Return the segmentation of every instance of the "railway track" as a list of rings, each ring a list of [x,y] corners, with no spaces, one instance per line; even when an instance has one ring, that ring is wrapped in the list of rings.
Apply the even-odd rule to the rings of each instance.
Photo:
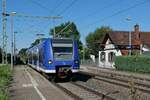
[[[62,82],[58,83],[54,82],[50,79],[48,75],[41,73],[37,72],[41,75],[45,77],[44,78],[48,80],[50,82],[56,87],[67,94],[67,95],[71,97],[75,100],[116,100],[116,99],[108,95],[109,94],[102,93],[99,91],[93,90],[95,89],[90,88],[78,83],[74,82],[66,82],[60,83]]]
[[[78,82],[70,82],[56,83],[49,80],[49,76],[45,75],[41,75],[43,76],[56,87],[62,91],[75,100],[116,100],[117,98],[111,95],[106,93],[103,91],[104,92],[98,91],[96,90],[91,87],[87,86],[81,82],[82,83]],[[122,79],[117,79],[116,81],[115,77],[110,77],[103,75],[99,75],[87,72],[79,72],[84,75],[92,76],[92,78],[113,84],[121,86],[128,88],[130,87],[129,84],[125,84],[128,83]],[[150,93],[150,91],[145,89],[146,88],[139,88],[139,86],[138,87],[134,87],[137,89],[141,91],[143,91],[147,93]],[[137,84],[139,85],[141,84]]]
[[[139,83],[141,82],[136,82],[134,78],[134,80],[127,80],[124,78],[114,77],[116,76],[112,74],[114,73],[110,73],[113,75],[105,75],[99,74],[95,74],[88,72],[84,72],[82,71],[79,73],[93,76],[93,79],[99,80],[109,83],[116,85],[122,86],[126,88],[131,88],[131,84],[133,83],[133,86],[132,87],[143,92],[148,93],[150,94],[150,85],[149,84]],[[149,81],[148,79],[147,82]],[[122,75],[121,77],[123,77]],[[125,77],[127,77],[126,75]],[[137,80],[137,77],[136,78]]]
[[[92,89],[89,88],[78,83],[72,82],[68,82],[66,83],[53,83],[53,85],[54,85],[63,91],[68,95],[75,99],[76,100],[117,100],[103,93],[101,93]]]
[[[134,75],[129,75],[131,74],[127,75],[128,74],[115,73],[113,71],[111,72],[99,70],[98,73],[105,74],[112,76],[117,76],[125,78],[133,77],[131,78],[142,81],[146,81],[150,82],[150,78],[146,78],[145,76],[145,78],[136,76]],[[88,69],[92,71],[93,70],[94,71],[96,69],[92,69],[90,68]],[[95,75],[97,75],[96,73]]]

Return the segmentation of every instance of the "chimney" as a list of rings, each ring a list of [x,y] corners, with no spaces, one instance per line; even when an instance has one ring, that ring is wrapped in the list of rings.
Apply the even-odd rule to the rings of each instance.
[[[140,37],[140,33],[138,32],[140,32],[139,25],[137,23],[134,27],[134,31],[135,39],[137,39],[137,41]]]

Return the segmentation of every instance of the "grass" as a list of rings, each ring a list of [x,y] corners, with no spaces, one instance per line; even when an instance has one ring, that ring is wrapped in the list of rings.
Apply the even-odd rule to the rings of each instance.
[[[8,88],[9,83],[10,85],[11,80],[11,76],[12,74],[10,69],[10,65],[0,65],[0,100],[8,100],[8,90],[7,92]]]

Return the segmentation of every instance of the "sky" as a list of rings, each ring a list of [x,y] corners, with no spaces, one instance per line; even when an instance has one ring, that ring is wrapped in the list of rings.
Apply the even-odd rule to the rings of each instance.
[[[81,40],[85,45],[85,39],[87,35],[91,32],[92,32],[97,28],[99,28],[103,26],[108,26],[112,28],[114,30],[125,30],[129,31],[133,30],[133,26],[138,23],[140,26],[140,30],[143,31],[149,31],[150,33],[150,12],[149,14],[150,8],[150,0],[6,0],[6,5],[7,5],[6,9],[7,13],[16,12],[16,16],[13,17],[14,23],[14,32],[16,32],[16,46],[18,50],[29,47],[32,42],[39,37],[36,36],[36,34],[45,34],[44,38],[45,37],[49,37],[49,30],[55,26],[53,25],[58,25],[65,22],[70,21],[74,22],[77,26],[79,32],[80,32],[81,36]],[[17,17],[17,15],[43,16],[59,16],[63,17],[60,19],[55,20],[55,21],[51,19],[40,19],[25,17]],[[8,15],[7,20],[7,24],[8,46],[8,50],[10,53],[10,42],[11,38],[10,23],[10,18]],[[2,20],[0,22],[0,46],[2,46]],[[0,13],[2,13],[2,0],[0,2],[1,7],[0,8]],[[129,17],[132,18],[130,22],[125,19]],[[1,14],[0,19],[3,19]]]

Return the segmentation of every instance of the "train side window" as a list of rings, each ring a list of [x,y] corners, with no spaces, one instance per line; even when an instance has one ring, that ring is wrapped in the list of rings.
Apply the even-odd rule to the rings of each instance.
[[[33,59],[35,63],[38,59],[36,51],[34,49],[33,55]]]
[[[105,61],[105,52],[101,52],[100,56],[100,60],[103,61]]]
[[[39,50],[39,61],[40,63],[43,62],[44,57],[43,56],[43,49],[41,47]]]

